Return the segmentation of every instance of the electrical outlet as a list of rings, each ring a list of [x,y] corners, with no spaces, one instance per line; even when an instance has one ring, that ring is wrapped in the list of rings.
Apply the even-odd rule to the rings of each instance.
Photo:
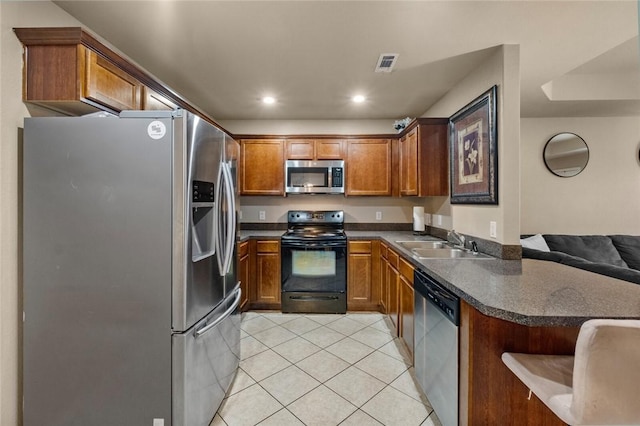
[[[263,221],[266,220],[266,212],[264,211],[259,211],[259,220]]]
[[[442,225],[442,215],[436,215],[437,225]]]
[[[382,213],[381,211],[377,211],[376,214],[376,220],[382,220]]]
[[[431,214],[427,213],[425,213],[425,224],[427,225],[431,225],[431,221],[432,219]]]
[[[490,228],[489,233],[491,238],[497,238],[497,223],[494,221],[490,221]]]
[[[242,220],[242,210],[238,210],[238,219],[241,220]]]

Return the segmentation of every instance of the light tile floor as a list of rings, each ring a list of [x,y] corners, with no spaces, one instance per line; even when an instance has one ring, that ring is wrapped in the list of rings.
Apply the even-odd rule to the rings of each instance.
[[[235,379],[210,426],[293,425],[327,426],[336,425],[403,425],[441,426],[428,401],[415,382],[406,352],[392,332],[384,316],[377,313],[351,313],[343,315],[284,314],[277,312],[248,312],[243,315],[241,326],[241,363]]]

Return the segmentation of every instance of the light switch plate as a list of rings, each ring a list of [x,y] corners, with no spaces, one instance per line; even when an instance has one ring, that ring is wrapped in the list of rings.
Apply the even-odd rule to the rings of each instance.
[[[490,237],[495,238],[497,238],[497,223],[494,221],[490,221],[490,229],[489,231]]]

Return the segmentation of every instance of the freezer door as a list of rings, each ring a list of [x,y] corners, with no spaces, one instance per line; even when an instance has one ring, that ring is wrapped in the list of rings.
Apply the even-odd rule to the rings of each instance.
[[[214,196],[218,190],[224,146],[224,132],[190,113],[184,112],[183,119],[175,119],[174,170],[174,224],[173,313],[172,327],[174,332],[181,332],[190,328],[199,321],[225,298],[224,280],[221,276],[218,258],[221,254],[216,249],[216,227],[218,203]]]
[[[209,425],[235,376],[240,360],[240,313],[238,308],[241,297],[241,291],[239,285],[230,296],[206,318],[184,333],[174,334],[172,338],[173,366],[173,426],[205,426]]]

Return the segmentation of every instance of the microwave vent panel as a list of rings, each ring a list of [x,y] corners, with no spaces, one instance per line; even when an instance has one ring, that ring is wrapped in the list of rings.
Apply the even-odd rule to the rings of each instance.
[[[396,62],[399,55],[395,53],[385,53],[380,55],[376,65],[375,72],[391,72]]]

